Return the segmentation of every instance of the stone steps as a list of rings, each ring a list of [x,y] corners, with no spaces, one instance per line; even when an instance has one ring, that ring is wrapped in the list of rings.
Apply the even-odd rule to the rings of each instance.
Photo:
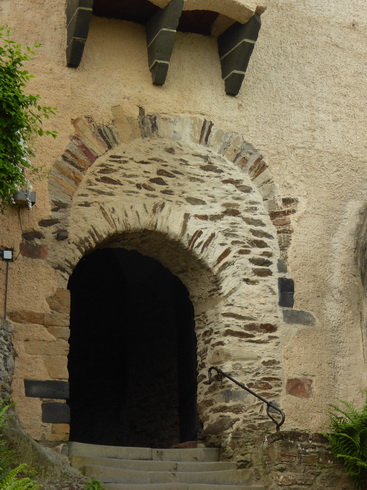
[[[182,449],[160,449],[106,446],[71,442],[69,446],[69,458],[73,466],[77,468],[86,476],[95,478],[104,483],[106,490],[137,490],[146,488],[168,490],[205,490],[214,489],[218,490],[249,489],[263,489],[263,486],[252,486],[248,483],[250,474],[247,470],[237,470],[235,463],[219,462],[220,453],[218,449],[208,448]]]
[[[265,487],[261,486],[241,485],[217,485],[213,486],[213,484],[191,484],[177,483],[173,484],[169,483],[161,484],[163,483],[155,484],[132,484],[110,483],[105,483],[104,486],[106,490],[145,490],[147,489],[152,490],[156,489],[157,490],[265,490]]]
[[[166,471],[171,472],[190,472],[194,471],[199,472],[223,470],[233,470],[237,468],[236,463],[224,462],[188,462],[166,461],[140,460],[127,459],[94,457],[78,456],[70,456],[69,458],[73,467],[78,468],[85,466],[95,465],[99,466],[119,468],[123,469],[145,471],[157,471],[162,472]]]

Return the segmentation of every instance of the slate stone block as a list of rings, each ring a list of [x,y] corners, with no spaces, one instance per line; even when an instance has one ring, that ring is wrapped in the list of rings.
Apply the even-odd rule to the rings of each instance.
[[[278,279],[278,284],[279,292],[289,292],[294,293],[294,283],[293,279],[284,277],[282,277]]]
[[[297,324],[309,326],[314,326],[316,322],[314,317],[311,313],[303,311],[290,309],[284,309],[283,312],[283,318],[285,322],[285,323],[292,324]]]
[[[286,262],[284,260],[280,259],[279,259],[277,264],[278,272],[283,273],[285,273],[284,274],[288,272],[288,268]]]
[[[69,399],[69,383],[65,381],[58,381],[52,380],[46,381],[28,380],[24,380],[25,388],[25,393],[27,397],[49,398],[54,399]]]
[[[282,277],[278,279],[279,299],[279,306],[286,307],[293,307],[294,303],[294,282],[293,280],[289,278]]]
[[[294,293],[288,292],[280,292],[279,295],[279,306],[284,307],[293,308],[294,304]]]
[[[66,423],[64,424],[70,423],[70,409],[68,405],[64,403],[56,402],[46,402],[42,404],[42,422],[51,423]]]

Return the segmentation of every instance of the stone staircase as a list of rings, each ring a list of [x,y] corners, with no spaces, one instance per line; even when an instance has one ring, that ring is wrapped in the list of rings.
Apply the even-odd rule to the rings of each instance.
[[[252,486],[248,483],[249,479],[249,470],[238,470],[235,463],[219,462],[219,450],[212,448],[178,449],[158,449],[127,447],[120,447],[96,445],[74,442],[69,442],[69,457],[71,464],[88,477],[93,477],[103,482],[106,490],[139,490],[148,489],[175,490],[247,490],[251,489],[264,490],[264,486]]]

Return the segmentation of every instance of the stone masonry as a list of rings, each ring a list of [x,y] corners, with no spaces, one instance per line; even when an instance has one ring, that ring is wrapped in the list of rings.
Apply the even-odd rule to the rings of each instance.
[[[26,430],[37,440],[59,441],[68,439],[68,415],[65,395],[55,396],[48,383],[53,382],[67,383],[69,293],[66,281],[81,258],[97,248],[118,247],[137,250],[158,260],[186,285],[195,310],[198,364],[198,407],[207,443],[226,447],[225,456],[250,462],[250,447],[259,427],[266,432],[274,427],[254,398],[224,381],[207,386],[207,370],[212,364],[230,373],[267,399],[280,401],[284,386],[280,357],[280,330],[283,322],[278,305],[278,261],[286,258],[291,236],[291,217],[296,211],[297,200],[280,197],[270,172],[261,155],[238,134],[223,132],[209,121],[197,117],[148,115],[141,110],[135,119],[115,108],[115,125],[98,126],[90,119],[78,119],[73,122],[76,131],[64,153],[55,163],[50,178],[50,199],[52,207],[50,217],[39,222],[40,230],[25,230],[20,253],[27,257],[47,261],[58,274],[58,289],[48,300],[50,310],[47,314],[25,311],[12,311],[9,318],[17,324],[15,341],[18,357],[14,382],[19,415]],[[24,379],[28,383],[42,381],[46,383],[41,394],[23,397]]]

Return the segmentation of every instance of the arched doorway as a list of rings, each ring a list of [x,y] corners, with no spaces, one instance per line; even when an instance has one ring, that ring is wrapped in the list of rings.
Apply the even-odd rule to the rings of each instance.
[[[71,292],[70,351],[68,363],[70,388],[71,432],[70,439],[81,442],[133,446],[164,447],[196,438],[198,429],[196,406],[196,340],[194,328],[194,312],[187,290],[180,280],[163,267],[158,261],[134,251],[120,248],[105,248],[97,250],[81,259],[69,280],[69,288]]]

